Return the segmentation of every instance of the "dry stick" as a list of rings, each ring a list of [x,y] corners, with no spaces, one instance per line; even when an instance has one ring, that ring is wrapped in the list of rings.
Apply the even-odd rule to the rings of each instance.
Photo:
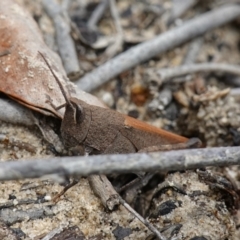
[[[179,18],[182,15],[189,9],[199,1],[197,0],[186,0],[182,1],[176,0],[174,1],[172,1],[173,6],[172,9],[171,15],[168,20],[168,24],[170,24],[175,21],[175,19]]]
[[[6,208],[1,210],[0,215],[0,221],[2,221],[8,225],[11,225],[18,222],[34,220],[35,219],[42,219],[48,217],[54,216],[58,210],[57,211],[57,207],[49,206],[44,206],[40,208],[39,209],[35,208],[23,210],[17,210],[13,208]]]
[[[160,239],[163,240],[165,239],[160,233],[149,221],[145,219],[140,215],[128,204],[123,200],[113,187],[112,185],[105,175],[92,175],[88,177],[89,182],[95,194],[100,197],[101,201],[104,205],[104,206],[110,210],[112,210],[121,203],[124,207],[136,217],[147,227]]]
[[[48,202],[48,201],[44,199],[42,200],[41,201],[41,202],[37,199],[19,199],[18,198],[17,203],[13,200],[8,201],[4,203],[1,203],[0,206],[0,210],[7,208],[15,207],[21,205],[33,204],[37,204],[47,202]]]
[[[160,233],[149,221],[145,219],[141,216],[130,206],[123,200],[113,187],[112,185],[105,175],[92,175],[88,177],[89,182],[95,194],[100,197],[101,201],[104,205],[107,208],[112,211],[113,209],[121,203],[124,207],[136,217],[147,227],[160,239],[163,240],[165,239]]]
[[[198,55],[203,43],[203,37],[198,37],[200,38],[193,39],[189,45],[188,46],[188,50],[186,53],[186,54],[182,60],[182,61],[181,65],[187,65],[194,64],[198,56]],[[159,79],[157,76],[160,73],[155,69],[148,69],[148,74],[154,74],[155,77],[156,75],[155,82],[159,83],[160,86],[164,80]],[[191,80],[191,77],[190,79],[188,74],[185,78],[181,78],[176,80],[179,82],[183,82]],[[154,105],[155,103],[153,99],[152,103],[154,107]],[[171,95],[172,97],[172,93],[171,91]],[[163,71],[165,70],[164,68]]]
[[[162,152],[142,153],[107,155],[102,155],[83,157],[67,157],[43,159],[37,159],[24,161],[20,160],[11,162],[4,162],[0,163],[0,180],[12,180],[28,178],[36,178],[45,175],[53,174],[63,176],[86,176],[94,174],[126,173],[142,171],[148,172],[153,171],[165,172],[170,171],[179,171],[189,169],[193,169],[202,168],[208,166],[224,166],[240,164],[240,147],[220,147],[218,148],[194,149],[181,150]]]
[[[193,64],[185,65],[173,68],[162,69],[157,71],[157,73],[160,77],[160,81],[163,82],[169,80],[169,79],[185,75],[200,72],[224,72],[240,76],[240,71],[239,66],[220,63],[201,63],[199,64]]]
[[[55,27],[56,35],[56,39],[58,47],[58,50],[60,54],[66,72],[69,77],[79,76],[80,72],[79,64],[73,39],[70,35],[71,28],[70,27],[66,18],[64,18],[61,7],[53,0],[43,0],[42,2],[45,9],[50,18],[52,19]]]
[[[130,212],[135,216],[146,226],[156,235],[158,239],[162,240],[166,240],[166,239],[152,224],[146,219],[145,219],[139,214],[123,199],[119,196],[119,200],[122,205]]]
[[[111,211],[117,206],[119,205],[119,196],[118,194],[113,187],[111,183],[105,175],[90,175],[88,178],[89,183],[93,191],[101,200],[101,201],[105,207]]]
[[[182,65],[192,64],[195,63],[195,62],[197,58],[201,48],[203,44],[203,39],[204,38],[200,37],[195,39],[189,44],[188,50],[182,62]]]
[[[99,22],[103,15],[105,11],[109,4],[109,1],[107,0],[102,0],[95,9],[89,19],[87,23],[88,28],[93,29],[91,30],[96,30],[97,28],[97,23]]]
[[[122,27],[120,21],[120,17],[117,9],[115,0],[109,0],[110,6],[110,10],[115,23],[116,28],[117,32],[114,43],[107,48],[104,54],[107,57],[104,57],[104,60],[109,59],[116,55],[116,54],[122,50],[122,48],[124,40],[123,32]]]
[[[130,182],[122,188],[119,190],[123,191],[125,186],[125,200],[130,203],[132,203],[134,199],[142,188],[147,185],[152,178],[156,175],[156,172],[152,172],[150,173],[146,173],[146,175],[141,178],[139,177],[131,182]]]
[[[90,175],[88,178],[90,184],[92,189],[96,195],[100,197],[101,201],[104,205],[105,207],[111,211],[117,206],[118,206],[120,202],[124,207],[142,222],[147,227],[160,239],[163,240],[165,239],[160,233],[149,221],[145,219],[141,216],[130,206],[121,198],[115,190],[110,182],[105,175]],[[59,200],[60,196],[61,196],[70,188],[78,182],[79,181],[74,181],[73,184],[69,185],[61,191],[58,195],[54,197],[53,202],[55,202]]]
[[[15,101],[8,99],[0,99],[0,121],[8,122],[14,124],[20,124],[28,126],[33,126],[36,122],[36,120],[31,111],[25,107],[22,106]]]
[[[67,12],[71,2],[71,0],[62,0],[61,7],[64,12],[64,14],[67,14]]]
[[[49,240],[53,239],[54,236],[62,232],[64,227],[62,226],[60,226],[56,228],[49,232],[45,237],[41,238],[41,240]]]
[[[240,88],[234,88],[230,90],[230,95],[235,96],[240,96]]]
[[[240,6],[236,4],[232,4],[221,7],[215,10],[211,11],[193,19],[186,22],[181,26],[174,29],[168,31],[160,35],[153,39],[140,44],[120,54],[111,60],[102,65],[91,72],[87,74],[77,82],[78,87],[86,91],[90,91],[95,89],[121,73],[134,67],[140,63],[148,60],[157,55],[173,48],[189,40],[199,36],[211,30],[237,18],[240,14]]]

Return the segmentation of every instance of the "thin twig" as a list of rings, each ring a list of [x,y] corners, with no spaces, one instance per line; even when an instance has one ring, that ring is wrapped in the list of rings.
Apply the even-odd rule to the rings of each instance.
[[[141,178],[138,177],[135,182],[134,179],[132,182],[128,183],[124,191],[125,191],[125,199],[128,203],[132,203],[134,199],[136,199],[137,196],[140,190],[149,183],[150,179],[152,179],[155,174],[156,176],[156,172],[149,172],[151,173],[146,173],[146,175]],[[123,189],[124,188],[121,188],[121,192]]]
[[[62,12],[63,10],[64,14],[66,14],[70,5],[71,1],[72,0],[63,0],[61,4]]]
[[[21,205],[33,204],[37,204],[46,202],[50,202],[49,201],[45,199],[41,199],[41,201],[38,199],[18,199],[17,201],[11,200],[4,203],[1,203],[0,206],[0,210],[7,208],[15,207]]]
[[[57,234],[61,233],[62,232],[64,227],[62,226],[58,226],[60,227],[55,228],[51,231],[44,237],[40,240],[49,240],[53,239],[53,237]]]
[[[200,37],[195,39],[189,44],[188,50],[183,60],[182,65],[193,64],[197,58],[200,50],[203,44],[203,39],[204,38]]]
[[[28,126],[33,126],[36,122],[36,120],[31,111],[32,110],[27,109],[26,107],[22,106],[15,101],[8,99],[0,99],[0,121],[2,121],[14,124],[20,124]]]
[[[2,221],[8,225],[11,225],[18,222],[27,221],[38,219],[41,219],[53,216],[58,212],[61,211],[57,209],[57,207],[48,205],[50,206],[45,206],[39,209],[35,208],[31,208],[24,210],[19,209],[19,210],[10,208],[6,208],[1,210],[0,213],[0,221]]]
[[[166,240],[165,239],[155,227],[146,219],[145,219],[141,216],[128,204],[127,204],[125,200],[123,200],[113,187],[111,183],[107,178],[105,175],[92,175],[88,177],[89,182],[95,194],[100,197],[101,201],[104,205],[107,208],[112,211],[113,209],[121,203],[124,207],[136,217],[157,236],[157,237],[162,240]]]
[[[180,150],[163,152],[141,153],[128,154],[106,155],[102,155],[83,157],[69,157],[42,159],[37,159],[25,161],[20,160],[11,162],[4,162],[0,163],[0,180],[12,180],[28,178],[36,178],[45,175],[53,174],[63,176],[87,176],[93,174],[101,174],[122,173],[139,172],[143,171],[147,172],[154,171],[164,172],[169,171],[177,171],[181,170],[202,168],[208,166],[224,166],[240,164],[240,147],[221,147],[219,148],[195,149]]]
[[[140,63],[148,60],[157,55],[173,48],[189,40],[199,36],[211,30],[235,19],[240,16],[240,6],[236,4],[232,4],[221,7],[217,9],[201,15],[202,16],[197,17],[186,22],[181,26],[174,29],[168,31],[160,35],[153,39],[140,44],[120,54],[111,60],[102,65],[91,72],[87,74],[77,82],[78,87],[84,90],[89,91],[93,90],[100,86],[121,73],[134,67]]]
[[[240,96],[240,88],[234,88],[230,90],[230,95],[235,96]]]
[[[201,63],[199,64],[193,64],[185,65],[173,68],[162,69],[157,71],[158,76],[159,74],[160,80],[161,82],[166,81],[173,78],[185,75],[190,74],[201,72],[218,72],[216,73],[223,72],[228,73],[240,76],[240,70],[239,66],[221,63]]]
[[[119,196],[119,200],[122,205],[130,212],[135,216],[146,226],[156,235],[158,239],[162,240],[166,240],[166,239],[152,224],[146,219],[145,219],[139,214],[123,199]]]
[[[181,16],[189,9],[194,5],[196,4],[198,0],[183,0],[185,1],[177,0],[173,0],[172,3],[173,5],[171,14],[168,20],[168,24],[170,24],[175,21],[175,20]]]
[[[99,22],[103,15],[105,11],[109,4],[109,1],[107,0],[102,0],[94,10],[91,15],[87,23],[88,28],[92,30],[96,30],[97,28],[97,23]]]
[[[56,203],[55,204],[59,201],[61,196],[62,196],[71,188],[77,184],[78,184],[79,181],[75,179],[71,182],[71,183],[64,187],[63,190],[53,197],[52,202]]]
[[[104,60],[109,59],[116,55],[116,54],[122,50],[122,48],[124,40],[123,32],[122,27],[120,21],[120,17],[117,9],[115,0],[109,0],[110,6],[110,10],[115,23],[116,28],[117,32],[114,43],[107,48],[104,54],[105,55]]]
[[[152,111],[157,111],[165,109],[165,107],[169,105],[169,104],[172,100],[172,92],[169,88],[165,88],[159,93],[158,91],[154,91],[156,96],[154,97],[153,97],[152,101],[148,104],[148,108]],[[189,42],[188,49],[188,50],[186,54],[182,60],[182,65],[187,65],[194,64],[203,43],[203,37],[198,37],[200,38],[193,39],[190,44]],[[160,70],[159,71],[154,68],[150,68],[145,72],[150,76],[148,77],[149,81],[153,81],[154,83],[158,83],[159,86],[155,85],[153,87],[155,88],[161,86],[164,80],[162,79],[161,74],[159,78],[159,74]],[[179,79],[178,77],[177,82],[182,82],[189,81],[189,74],[184,77]],[[166,69],[163,69],[163,76],[164,74],[164,70]]]
[[[79,76],[80,72],[79,64],[77,55],[73,39],[70,35],[71,29],[68,21],[64,15],[62,11],[61,6],[58,4],[53,0],[43,0],[42,2],[44,7],[46,11],[49,16],[53,21],[55,27],[56,33],[56,39],[58,47],[58,50],[60,54],[65,69],[67,74],[70,78],[72,77]]]

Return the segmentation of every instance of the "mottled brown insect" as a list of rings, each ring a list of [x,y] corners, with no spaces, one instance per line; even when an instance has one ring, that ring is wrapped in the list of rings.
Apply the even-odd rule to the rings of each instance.
[[[201,141],[196,138],[189,139],[166,131],[152,126],[146,123],[130,117],[110,109],[87,104],[87,103],[81,100],[67,96],[67,94],[59,80],[44,56],[40,53],[57,82],[66,101],[65,112],[61,126],[61,132],[64,143],[67,148],[72,151],[74,155],[83,155],[87,153],[103,154],[120,153],[131,153],[135,152],[168,150],[194,147],[198,147],[201,145]]]

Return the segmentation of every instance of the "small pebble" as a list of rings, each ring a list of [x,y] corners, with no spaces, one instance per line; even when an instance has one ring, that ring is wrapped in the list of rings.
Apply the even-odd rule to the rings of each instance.
[[[102,100],[107,106],[111,108],[114,104],[114,100],[112,94],[108,92],[105,92],[102,96]]]

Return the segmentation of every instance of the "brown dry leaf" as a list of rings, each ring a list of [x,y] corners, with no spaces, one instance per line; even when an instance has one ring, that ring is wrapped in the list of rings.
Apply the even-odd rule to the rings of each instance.
[[[54,115],[59,117],[63,116],[61,111],[57,111],[53,106],[59,106],[66,102],[65,101],[54,78],[38,52],[40,51],[47,58],[60,81],[66,83],[67,79],[59,57],[46,46],[37,25],[28,12],[12,0],[2,0],[0,3],[0,85],[0,91],[1,91],[22,104],[30,108],[40,112],[46,115]],[[100,101],[93,96],[80,90],[75,91],[73,84],[70,91],[72,96],[76,96],[82,100],[95,105],[103,105]],[[52,104],[49,103],[49,99],[51,99]]]

